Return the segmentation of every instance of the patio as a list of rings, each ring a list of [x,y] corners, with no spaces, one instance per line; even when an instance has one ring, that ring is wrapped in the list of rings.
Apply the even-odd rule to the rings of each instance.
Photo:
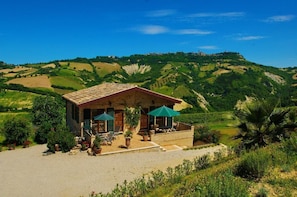
[[[131,144],[128,149],[127,147],[126,149],[125,142],[125,138],[123,134],[119,134],[121,135],[117,135],[115,139],[113,140],[111,145],[108,144],[104,145],[106,144],[101,145],[102,150],[100,155],[106,155],[122,153],[129,152],[135,152],[156,151],[160,151],[160,145],[157,144],[152,141],[143,141],[143,137],[142,136],[138,134],[134,134],[132,139],[131,140]]]

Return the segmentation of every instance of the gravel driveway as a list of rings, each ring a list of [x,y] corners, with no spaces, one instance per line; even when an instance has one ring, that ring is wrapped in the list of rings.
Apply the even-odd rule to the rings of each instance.
[[[43,156],[42,153],[47,150],[46,145],[37,145],[32,147],[24,149],[19,149],[11,151],[5,151],[0,153],[0,175],[1,179],[0,188],[0,196],[29,197],[35,196],[46,197],[76,197],[83,196],[87,197],[92,191],[105,193],[110,191],[115,187],[117,183],[122,184],[124,180],[131,181],[138,177],[156,170],[166,170],[167,167],[173,167],[182,163],[184,159],[192,160],[198,156],[216,151],[223,148],[223,146],[218,146],[196,150],[184,151],[180,150],[165,152],[154,152],[132,153],[116,154],[96,157],[88,156],[86,152],[80,152],[76,155],[72,155],[60,153],[53,154],[48,156]]]

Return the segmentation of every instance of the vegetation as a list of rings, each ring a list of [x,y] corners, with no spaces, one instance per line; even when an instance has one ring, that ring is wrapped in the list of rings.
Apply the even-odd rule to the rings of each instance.
[[[285,130],[286,116],[290,110],[286,109],[277,109],[275,104],[273,102],[264,100],[257,100],[249,104],[248,104],[241,110],[236,111],[236,115],[239,119],[240,123],[239,127],[240,131],[239,135],[237,137],[242,139],[242,146],[249,149],[255,146],[263,147],[267,145],[272,142],[279,142],[288,135]]]
[[[41,97],[36,97],[33,102],[32,115],[32,122],[37,126],[39,126],[45,123],[46,123],[50,124],[53,129],[54,129],[58,128],[56,127],[61,124],[64,118],[63,110],[62,106],[57,99],[48,96],[46,97],[39,96]]]
[[[57,127],[56,131],[50,131],[48,135],[48,141],[47,146],[49,150],[50,151],[54,153],[57,151],[57,145],[60,151],[61,150],[63,152],[67,152],[71,150],[75,145],[75,141],[74,136],[66,126],[62,126],[62,125],[58,127]]]
[[[91,59],[83,58],[77,58],[70,60],[63,60],[46,63],[21,65],[18,69],[14,69],[14,65],[0,64],[0,93],[1,89],[18,90],[40,94],[60,94],[99,84],[103,82],[134,83],[146,88],[165,94],[183,99],[194,107],[185,110],[186,113],[228,111],[232,110],[239,101],[243,101],[247,97],[266,98],[276,98],[280,100],[280,107],[293,106],[297,100],[297,92],[295,86],[297,78],[295,77],[297,70],[293,68],[277,68],[264,66],[248,61],[239,53],[227,52],[214,54],[190,53],[177,52],[177,53],[152,54],[142,55],[133,55],[125,57],[115,57],[99,56]],[[55,92],[49,90],[41,90],[25,87],[21,80],[16,84],[7,84],[8,81],[15,77],[20,79],[32,76],[39,76],[41,75],[47,76]],[[124,69],[126,66],[135,69],[129,71]]]
[[[297,155],[293,154],[287,155],[284,146],[289,146],[291,150],[292,143],[289,143],[285,140],[278,144],[272,144],[264,148],[249,151],[238,157],[232,151],[215,153],[211,161],[210,155],[205,155],[200,157],[196,157],[193,161],[184,160],[183,163],[173,168],[168,167],[166,171],[157,170],[152,172],[148,175],[138,178],[130,182],[124,181],[122,185],[118,184],[111,192],[106,194],[92,192],[90,196],[102,197],[113,196],[144,196],[148,197],[153,196],[226,196],[230,197],[245,196],[260,196],[264,195],[268,196],[272,195],[281,196],[295,196],[297,192],[296,188],[297,184],[295,178]],[[297,138],[289,138],[294,141],[297,141]],[[288,160],[285,167],[283,162]]]
[[[8,144],[22,145],[29,137],[32,129],[30,123],[26,119],[18,117],[14,117],[9,119],[4,122],[3,132],[6,140],[5,143]]]
[[[136,125],[138,125],[141,114],[140,107],[132,108],[126,107],[124,111],[125,117],[125,123],[129,125],[131,129],[136,129],[134,128],[138,126]]]

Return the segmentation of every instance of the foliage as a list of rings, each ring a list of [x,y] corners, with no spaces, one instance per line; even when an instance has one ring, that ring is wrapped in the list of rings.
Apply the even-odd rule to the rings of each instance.
[[[198,126],[200,127],[196,127],[194,131],[194,142],[199,141],[203,141],[207,143],[218,143],[221,135],[220,136],[220,131],[212,130],[211,130],[206,126]]]
[[[232,173],[227,171],[227,172],[220,173],[212,175],[206,177],[201,179],[200,183],[197,184],[193,193],[193,196],[201,197],[208,196],[215,196],[242,197],[246,197],[250,196],[248,190],[248,184],[242,180],[238,178],[233,176]]]
[[[206,99],[208,111],[221,111],[232,110],[238,100],[243,100],[245,96],[251,97],[268,98],[275,97],[281,99],[281,106],[293,106],[297,96],[297,91],[292,84],[296,84],[296,79],[292,78],[296,73],[296,69],[292,68],[277,68],[264,66],[248,61],[241,55],[235,52],[228,52],[212,54],[175,52],[177,53],[149,54],[143,55],[139,54],[121,57],[117,57],[99,56],[95,58],[76,58],[72,60],[65,60],[50,62],[56,65],[55,69],[42,67],[47,63],[37,64],[31,64],[21,65],[36,70],[32,75],[47,75],[51,80],[53,87],[58,87],[54,91],[59,92],[61,88],[69,90],[72,89],[79,89],[99,84],[105,81],[123,83],[136,83],[141,86],[154,90],[169,90],[163,92],[169,95],[184,99],[194,107],[187,109],[189,113],[206,110],[200,107],[200,102],[196,94],[198,92]],[[4,83],[10,78],[0,74],[0,88],[12,89],[46,95],[56,96],[56,92],[45,91],[35,88],[28,88],[21,85]],[[120,67],[125,66],[135,64],[148,66],[152,69],[144,73],[137,73],[129,75]],[[73,69],[73,65],[77,67],[82,63],[88,65],[88,70],[80,69]],[[276,77],[281,79],[284,83],[280,83],[272,77],[267,77],[267,72]],[[100,69],[100,77],[98,74],[97,63],[105,65],[105,69]],[[13,65],[2,64],[3,68],[14,69]],[[22,71],[10,71],[15,73],[18,77],[22,76]],[[115,64],[120,66],[116,70],[113,68]]]
[[[136,126],[138,125],[141,114],[141,108],[139,107],[134,108],[130,108],[126,107],[124,111],[125,119],[125,123],[129,125],[132,128],[138,127]]]
[[[93,140],[93,145],[94,147],[99,148],[101,147],[101,140],[100,136],[96,136],[94,142]]]
[[[16,117],[18,116],[11,118],[7,119],[4,123],[4,130],[3,128],[5,139],[6,137],[6,142],[7,144],[16,143],[16,145],[20,145],[24,143],[29,137],[30,136],[31,126],[29,122],[25,119],[21,117]]]
[[[35,139],[33,140],[39,144],[43,144],[47,142],[48,133],[51,131],[52,127],[51,123],[49,122],[42,122],[40,126],[38,127],[36,132],[35,135]]]
[[[235,112],[236,117],[237,116],[240,121],[238,128],[241,130],[237,137],[241,139],[244,146],[249,149],[254,146],[258,146],[262,147],[272,142],[281,141],[282,138],[286,136],[285,133],[285,126],[286,116],[289,110],[285,109],[277,109],[275,104],[266,100],[257,100],[254,102],[246,105],[246,108]]]
[[[133,136],[133,132],[129,130],[124,133],[124,137],[128,138],[132,138]]]
[[[283,145],[283,147],[286,153],[290,154],[297,155],[297,135],[295,134],[293,135],[288,139],[284,140]]]
[[[263,177],[268,171],[268,169],[272,166],[271,159],[271,155],[264,149],[258,149],[258,150],[250,152],[249,154],[244,155],[237,167],[235,171],[236,174],[244,178],[255,179],[259,179]]]
[[[71,150],[75,145],[75,141],[74,136],[66,126],[60,125],[59,125],[56,130],[57,131],[50,131],[48,135],[48,141],[47,146],[50,152],[55,152],[55,145],[58,144],[62,152],[67,152]]]
[[[155,196],[205,196],[229,196],[233,197],[242,196],[267,196],[270,192],[278,196],[290,196],[295,195],[297,183],[295,176],[295,171],[290,175],[286,173],[282,175],[279,166],[282,164],[283,156],[286,150],[282,149],[282,144],[272,144],[267,147],[248,152],[241,158],[235,157],[231,155],[223,158],[219,157],[213,161],[209,160],[209,154],[202,157],[197,157],[192,161],[184,160],[183,163],[173,168],[169,167],[164,171],[158,170],[129,182],[125,180],[122,185],[118,184],[110,193],[105,194],[92,192],[90,196],[97,197],[122,196]],[[239,167],[245,167],[245,171],[249,173],[247,178],[242,178],[236,174],[239,172]],[[296,160],[296,155],[288,155],[290,160]],[[296,163],[292,161],[291,165],[296,167]]]
[[[62,105],[58,102],[58,100],[52,97],[46,96],[47,97],[39,96],[41,97],[36,97],[33,102],[32,115],[32,121],[35,125],[39,126],[45,122],[47,122],[52,125],[52,128],[56,129],[57,126],[62,123],[63,117],[64,117],[62,109]]]

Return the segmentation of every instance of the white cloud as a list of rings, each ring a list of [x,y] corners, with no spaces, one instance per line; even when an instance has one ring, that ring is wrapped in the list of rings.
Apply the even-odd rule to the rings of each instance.
[[[244,37],[239,37],[235,40],[245,41],[256,40],[262,39],[265,37],[261,36],[242,36]]]
[[[211,45],[207,45],[205,46],[200,46],[197,48],[204,50],[215,50],[219,48],[216,46]]]
[[[175,31],[176,34],[187,35],[205,35],[211,34],[215,33],[211,31],[206,31],[195,29],[181,29],[183,30],[179,30]]]
[[[138,31],[144,34],[148,34],[152,35],[161,34],[165,33],[169,31],[166,27],[157,25],[145,25],[147,26],[142,26],[136,29]]]
[[[277,16],[272,16],[267,18],[267,19],[264,20],[264,22],[272,22],[270,23],[275,22],[285,22],[293,20],[295,17],[294,15],[275,15]]]
[[[243,12],[226,12],[222,13],[198,13],[190,15],[188,16],[193,17],[198,17],[196,18],[201,17],[241,17],[245,15],[245,13]]]
[[[157,10],[149,12],[148,12],[147,16],[150,17],[163,17],[167,16],[172,15],[175,13],[175,10],[171,10],[170,9],[166,10]]]

